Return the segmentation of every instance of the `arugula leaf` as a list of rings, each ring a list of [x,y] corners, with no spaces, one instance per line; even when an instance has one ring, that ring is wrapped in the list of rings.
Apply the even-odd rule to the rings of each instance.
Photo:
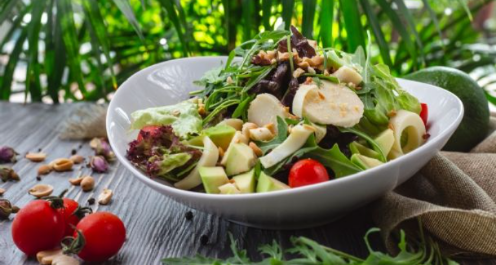
[[[304,158],[311,158],[317,160],[325,166],[331,169],[334,173],[336,178],[338,178],[354,174],[363,170],[353,163],[340,151],[339,147],[336,143],[332,148],[328,150],[318,147],[314,149],[303,155]]]
[[[208,84],[218,84],[222,82],[226,79],[226,75],[221,74],[224,67],[217,67],[205,72],[205,73],[200,80],[192,82],[196,85],[201,86],[205,86]]]
[[[245,98],[243,99],[242,100],[235,110],[232,115],[232,118],[237,118],[241,116],[245,113],[246,113],[250,103],[255,97],[255,95],[245,95]],[[245,120],[245,117],[242,118]]]

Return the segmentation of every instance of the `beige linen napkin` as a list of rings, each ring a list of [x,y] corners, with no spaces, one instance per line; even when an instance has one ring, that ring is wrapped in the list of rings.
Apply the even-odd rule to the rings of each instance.
[[[392,233],[398,228],[409,230],[419,218],[422,225],[424,232],[435,238],[444,252],[450,255],[481,256],[496,256],[496,118],[493,112],[490,123],[491,134],[469,153],[441,152],[437,155],[417,174],[392,192],[388,193],[372,205],[372,213],[374,220],[381,229],[384,238],[389,249],[394,249]]]

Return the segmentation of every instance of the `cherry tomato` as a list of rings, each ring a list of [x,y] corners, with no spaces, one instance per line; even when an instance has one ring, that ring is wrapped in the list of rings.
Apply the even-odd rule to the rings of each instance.
[[[17,247],[28,256],[36,255],[39,251],[48,250],[58,246],[64,236],[65,224],[63,215],[58,210],[55,203],[47,200],[36,200],[30,202],[17,213],[12,225],[12,234],[13,240]],[[62,207],[62,201],[57,203]]]
[[[311,159],[304,159],[295,163],[292,167],[289,174],[289,186],[293,188],[298,187],[324,182],[329,180],[329,176],[326,169],[322,164],[315,160]]]
[[[126,236],[126,230],[123,223],[118,217],[111,213],[107,212],[97,212],[84,217],[78,224],[74,233],[74,237],[77,241],[78,234],[78,230],[84,237],[86,243],[78,255],[80,258],[88,262],[101,262],[107,260],[118,253],[124,243]]]
[[[67,198],[63,198],[64,208],[59,209],[63,216],[65,221],[65,228],[64,237],[73,235],[76,227],[80,220],[84,217],[85,213],[91,213],[91,209],[86,207],[82,209],[77,202],[71,199]]]
[[[427,125],[428,117],[428,105],[424,103],[421,103],[421,110],[420,114],[419,114],[425,126]]]
[[[149,125],[144,127],[140,130],[140,131],[138,135],[137,140],[139,142],[143,140],[143,138],[142,133],[144,132],[154,134],[160,126],[153,125]]]

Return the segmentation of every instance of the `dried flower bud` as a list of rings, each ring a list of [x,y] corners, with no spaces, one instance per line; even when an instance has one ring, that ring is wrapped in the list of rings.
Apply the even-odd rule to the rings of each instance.
[[[16,158],[17,152],[12,148],[7,146],[3,146],[1,147],[0,148],[0,163],[12,163],[16,162]]]
[[[94,138],[90,143],[90,147],[95,150],[95,155],[98,156],[103,156],[107,161],[111,161],[115,160],[115,155],[112,151],[110,146],[106,139],[100,138]]]
[[[9,200],[5,199],[0,199],[0,220],[2,219],[6,219],[13,213],[17,213],[19,210],[19,208],[15,206],[12,206],[11,202]]]
[[[92,157],[89,164],[93,171],[103,173],[108,171],[108,164],[104,157],[100,156],[95,156],[93,157]]]
[[[4,166],[0,166],[0,179],[4,182],[8,182],[6,181],[12,180],[16,181],[20,179],[18,175],[12,168]]]

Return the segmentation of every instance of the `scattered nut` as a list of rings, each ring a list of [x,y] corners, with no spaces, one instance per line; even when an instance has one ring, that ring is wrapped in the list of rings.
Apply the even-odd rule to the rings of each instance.
[[[6,190],[2,188],[0,188],[0,196],[2,196],[4,194]]]
[[[205,105],[203,104],[198,104],[198,113],[202,116],[204,116],[206,114]]]
[[[231,76],[228,76],[226,80],[226,83],[229,84],[233,84],[234,82]]]
[[[249,146],[254,152],[258,157],[262,156],[263,154],[262,150],[253,142],[251,142],[250,141]]]
[[[29,194],[30,194],[38,198],[49,196],[53,191],[53,187],[49,185],[45,184],[37,184],[29,190]]]
[[[102,193],[99,195],[98,199],[98,203],[102,205],[107,205],[111,200],[113,195],[113,191],[109,189],[103,189]]]
[[[41,162],[45,160],[47,155],[44,153],[27,153],[25,157],[29,160],[33,162]]]
[[[79,155],[75,154],[77,155],[72,155],[70,158],[71,161],[75,164],[79,164],[83,162],[85,160],[83,156]]]
[[[58,160],[54,161],[53,168],[55,171],[60,172],[68,171],[72,170],[73,164],[74,164],[72,160],[64,158],[60,158],[62,159],[56,159]]]
[[[250,129],[255,129],[259,127],[254,123],[248,122],[244,124],[243,123],[242,129],[242,133],[248,140],[250,137]]]
[[[270,130],[273,134],[277,134],[276,132],[276,128],[274,124],[275,123],[271,123],[264,125],[264,127]]]
[[[274,134],[268,128],[264,127],[259,127],[261,128],[251,129],[249,131],[250,139],[257,141],[268,141],[274,138]]]
[[[62,253],[62,249],[52,249],[54,250],[49,250],[41,251],[36,254],[36,257],[39,263],[43,265],[51,265],[55,257],[60,256],[58,255],[63,255]]]
[[[79,186],[81,183],[84,177],[79,177],[77,178],[73,178],[69,179],[69,181],[72,185],[77,186]]]
[[[70,256],[64,255],[59,255],[54,258],[51,264],[52,265],[79,265],[80,263],[78,260]]]
[[[12,213],[16,213],[20,210],[19,209],[17,206],[13,206],[9,200],[5,199],[0,199],[0,220],[8,219],[8,218]]]
[[[293,72],[293,77],[296,78],[300,77],[300,76],[304,73],[306,72],[303,70],[304,69],[298,68]]]
[[[82,190],[86,192],[93,190],[95,183],[95,181],[93,177],[89,176],[84,176],[86,177],[83,177],[80,183]]]
[[[51,168],[49,165],[43,165],[38,168],[38,175],[45,175],[50,173],[52,169]]]

